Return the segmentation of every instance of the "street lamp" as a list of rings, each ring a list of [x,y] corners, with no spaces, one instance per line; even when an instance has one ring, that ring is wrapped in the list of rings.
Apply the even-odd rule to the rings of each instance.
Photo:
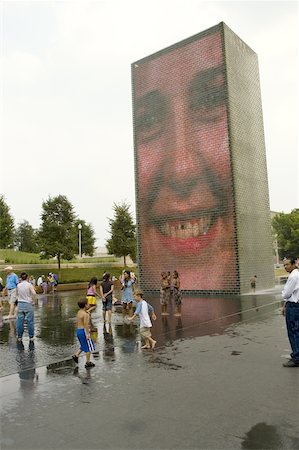
[[[79,246],[79,258],[83,257],[82,256],[82,242],[81,235],[82,225],[80,222],[78,225],[78,230]]]

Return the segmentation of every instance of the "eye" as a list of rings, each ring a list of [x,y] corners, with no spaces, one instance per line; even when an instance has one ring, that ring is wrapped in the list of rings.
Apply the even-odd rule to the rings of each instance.
[[[207,124],[217,122],[223,117],[224,109],[226,102],[226,90],[224,74],[222,66],[213,68],[206,71],[200,72],[192,79],[188,92],[189,108],[193,123],[202,123]]]
[[[136,100],[135,111],[135,129],[138,141],[141,142],[147,142],[155,139],[161,136],[164,129],[165,124],[166,108],[166,103],[162,94],[158,91],[153,91],[148,93],[140,99]]]

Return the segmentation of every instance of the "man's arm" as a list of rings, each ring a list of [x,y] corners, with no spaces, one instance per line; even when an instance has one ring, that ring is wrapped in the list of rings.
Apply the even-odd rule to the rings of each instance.
[[[33,285],[30,284],[30,290],[33,304],[36,300],[37,296],[36,297],[36,292],[33,286]]]
[[[289,277],[286,283],[285,287],[282,292],[282,297],[284,300],[288,300],[292,295],[297,286],[298,281],[296,276],[293,277],[289,276]]]

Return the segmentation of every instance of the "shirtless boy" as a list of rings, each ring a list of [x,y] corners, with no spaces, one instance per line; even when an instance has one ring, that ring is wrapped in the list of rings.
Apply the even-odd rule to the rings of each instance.
[[[90,359],[91,352],[95,350],[94,344],[90,336],[90,332],[89,327],[90,316],[87,311],[88,307],[87,299],[83,299],[78,302],[79,310],[76,317],[77,319],[77,337],[80,343],[80,348],[72,357],[75,362],[78,363],[78,358],[82,351],[85,352],[86,360],[85,368],[90,368],[96,366]]]

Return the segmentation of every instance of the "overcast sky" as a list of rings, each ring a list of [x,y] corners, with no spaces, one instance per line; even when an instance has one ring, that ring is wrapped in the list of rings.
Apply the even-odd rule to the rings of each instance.
[[[0,119],[1,151],[0,191],[4,196],[16,223],[27,219],[33,227],[39,227],[42,201],[60,194],[66,195],[73,205],[78,216],[93,225],[98,245],[103,247],[108,236],[108,218],[113,216],[112,205],[124,200],[131,204],[131,211],[135,216],[135,201],[130,64],[139,59],[224,21],[228,26],[258,54],[263,107],[271,210],[288,212],[299,207],[298,172],[298,3],[285,1],[233,1],[165,0],[41,1],[9,1],[0,1],[1,15],[1,115]]]

